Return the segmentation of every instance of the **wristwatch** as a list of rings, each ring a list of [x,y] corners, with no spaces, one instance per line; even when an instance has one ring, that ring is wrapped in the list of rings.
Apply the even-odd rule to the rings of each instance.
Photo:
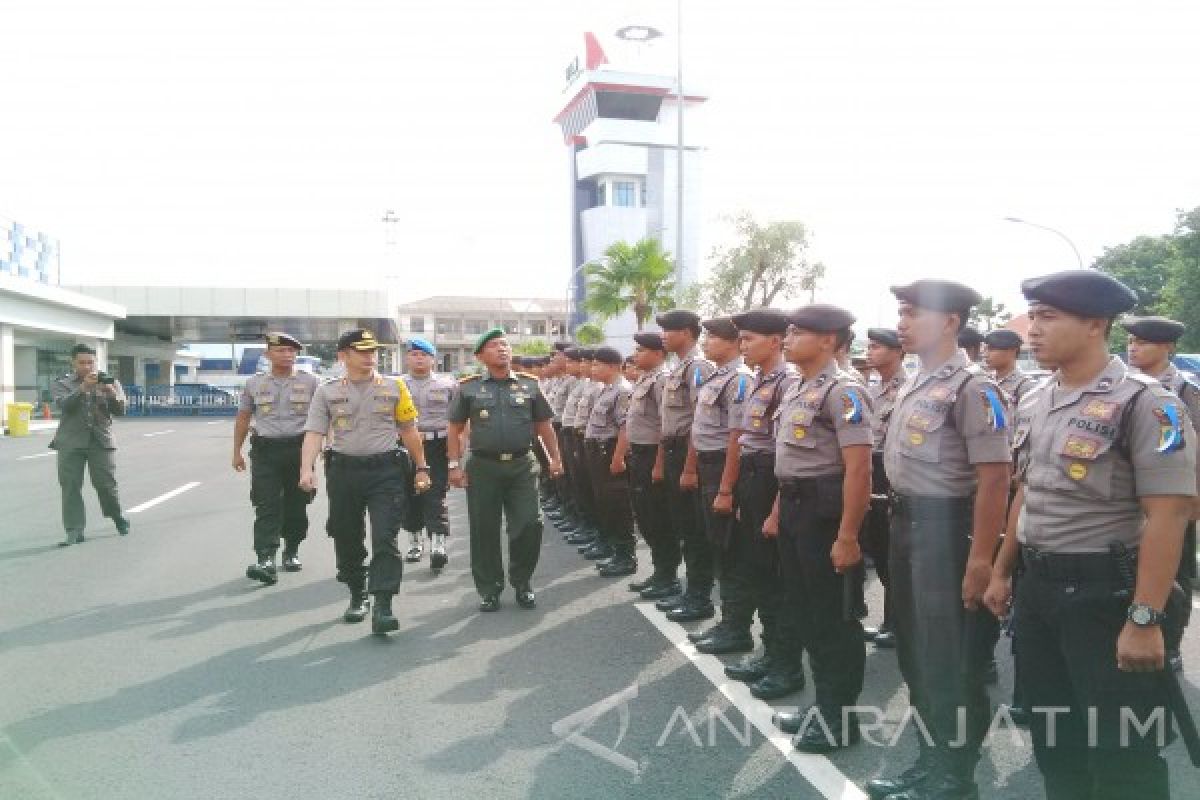
[[[447,465],[448,469],[458,469],[460,466],[460,462],[457,460],[448,460]]]
[[[429,472],[430,470],[429,466],[419,466],[415,467],[415,472]]]
[[[1149,627],[1161,625],[1165,621],[1166,617],[1165,613],[1157,610],[1146,604],[1138,603],[1130,604],[1127,614],[1127,619],[1135,625],[1141,627]]]

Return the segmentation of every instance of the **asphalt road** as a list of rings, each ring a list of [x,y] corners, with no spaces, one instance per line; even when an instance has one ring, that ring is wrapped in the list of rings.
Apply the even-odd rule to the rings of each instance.
[[[120,539],[89,496],[88,541],[62,550],[57,488],[48,432],[0,444],[0,799],[38,800],[54,798],[412,798],[435,797],[545,798],[856,797],[854,785],[907,764],[916,746],[911,731],[895,747],[862,745],[828,758],[796,755],[781,736],[768,737],[770,708],[721,678],[719,659],[696,655],[682,640],[686,630],[631,602],[625,581],[604,580],[548,527],[536,582],[538,609],[520,611],[508,592],[501,613],[480,616],[467,567],[463,494],[453,493],[450,564],[438,577],[424,563],[408,569],[397,607],[402,630],[384,639],[340,620],[347,595],[333,579],[333,549],[324,534],[324,496],[311,506],[312,532],[302,551],[306,568],[267,588],[243,577],[250,550],[249,478],[228,468],[232,421],[195,419],[120,420],[118,466],[122,500],[128,509],[187,488],[132,515],[133,533]],[[1040,798],[1042,789],[1026,742],[1013,742],[1007,730],[993,737],[978,774],[985,798]],[[892,728],[902,717],[906,701],[891,651],[870,652],[863,704],[886,708]],[[1177,743],[1169,748],[1176,799],[1200,797],[1200,783]],[[992,698],[1005,702],[1012,681],[1007,658],[1002,656],[1002,679]],[[1189,665],[1200,664],[1194,628],[1185,648]],[[775,707],[808,705],[811,688]],[[1200,693],[1189,683],[1191,705],[1200,711]],[[880,609],[878,586],[871,586],[874,614]]]

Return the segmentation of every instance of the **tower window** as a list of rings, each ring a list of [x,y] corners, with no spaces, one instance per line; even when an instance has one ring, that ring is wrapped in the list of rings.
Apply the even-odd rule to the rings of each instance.
[[[620,207],[637,207],[637,187],[634,182],[624,181],[618,181],[613,184],[614,205]]]

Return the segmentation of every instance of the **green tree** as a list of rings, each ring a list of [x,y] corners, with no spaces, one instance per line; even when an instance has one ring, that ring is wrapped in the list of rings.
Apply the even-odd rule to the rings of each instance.
[[[599,344],[605,341],[605,335],[603,330],[599,325],[589,322],[580,325],[575,331],[574,337],[577,343],[583,346],[591,346]]]
[[[1138,296],[1138,304],[1135,311],[1141,314],[1154,313],[1159,310],[1173,269],[1176,256],[1174,238],[1170,235],[1157,236],[1139,236],[1127,243],[1105,249],[1103,254],[1093,262],[1092,267],[1113,276],[1134,290]]]
[[[524,356],[540,356],[549,355],[552,349],[548,342],[542,339],[532,339],[520,343],[512,348],[513,354]]]
[[[1185,324],[1188,328],[1179,343],[1180,350],[1187,352],[1200,352],[1200,207],[1189,211],[1178,211],[1175,231],[1171,238],[1173,256],[1170,266],[1170,274],[1159,311]]]
[[[736,243],[713,249],[713,266],[710,278],[704,283],[703,300],[704,312],[715,315],[735,313],[757,307],[769,306],[777,300],[795,298],[808,291],[810,303],[827,269],[822,263],[808,260],[809,231],[801,221],[783,220],[761,224],[748,212],[743,212],[730,219],[736,235]]]
[[[624,241],[615,242],[606,249],[603,261],[586,264],[584,269],[588,279],[585,307],[602,319],[610,319],[630,309],[633,313],[639,331],[656,311],[673,308],[674,275],[675,265],[671,256],[663,251],[658,239],[648,238],[631,245]]]
[[[1007,309],[1005,304],[997,302],[992,296],[986,296],[971,312],[969,322],[985,333],[1002,326],[1012,319],[1012,314]]]

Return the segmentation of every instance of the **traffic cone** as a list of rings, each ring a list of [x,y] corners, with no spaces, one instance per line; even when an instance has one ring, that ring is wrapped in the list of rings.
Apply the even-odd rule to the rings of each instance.
[[[49,402],[43,402],[42,407],[42,420],[51,420],[52,418],[50,406]]]

